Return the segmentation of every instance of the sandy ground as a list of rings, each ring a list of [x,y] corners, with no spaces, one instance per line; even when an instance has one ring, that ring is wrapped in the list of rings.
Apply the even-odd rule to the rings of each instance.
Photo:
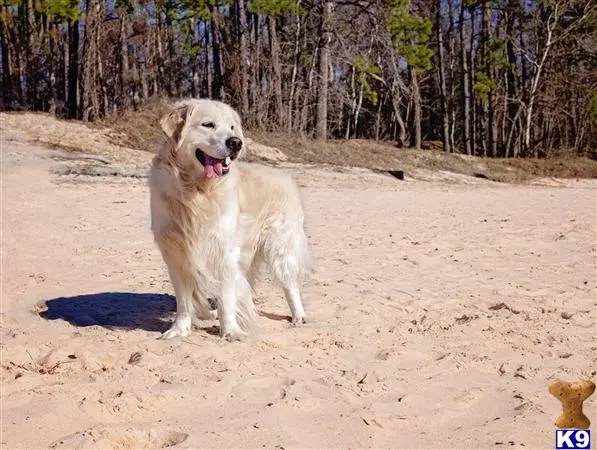
[[[166,329],[175,309],[168,277],[149,229],[148,191],[145,180],[59,176],[50,172],[59,162],[44,158],[41,150],[22,143],[4,141],[1,148],[2,276],[1,448],[334,448],[554,448],[554,425],[561,406],[546,390],[549,378],[596,379],[596,183],[570,183],[564,187],[509,186],[492,183],[401,182],[385,176],[294,168],[303,188],[315,270],[304,292],[309,324],[293,329],[286,323],[287,307],[281,293],[265,277],[256,299],[263,314],[253,335],[246,342],[228,343],[217,337],[216,323],[207,322],[185,339],[162,341],[155,338]],[[596,440],[596,394],[585,405]]]

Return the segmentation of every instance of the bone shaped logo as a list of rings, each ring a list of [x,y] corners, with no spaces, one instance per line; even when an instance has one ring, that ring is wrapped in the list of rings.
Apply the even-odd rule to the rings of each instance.
[[[582,411],[583,403],[586,399],[592,395],[596,387],[592,381],[586,380],[575,382],[567,382],[560,380],[552,380],[549,384],[549,392],[561,402],[563,409],[562,413],[556,420],[555,425],[559,428],[587,429],[590,425],[590,421]]]

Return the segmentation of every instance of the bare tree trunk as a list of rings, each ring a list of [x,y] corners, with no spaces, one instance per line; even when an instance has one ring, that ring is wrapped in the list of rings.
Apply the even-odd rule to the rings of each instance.
[[[50,109],[53,114],[55,114],[58,101],[57,94],[57,85],[56,76],[58,69],[56,62],[58,60],[56,50],[56,37],[58,32],[56,23],[52,23],[48,28],[48,49],[49,55],[48,72],[49,84],[48,82],[49,94],[49,99]]]
[[[486,115],[488,121],[487,128],[489,153],[493,158],[497,157],[497,129],[495,93],[495,72],[492,60],[489,57],[489,42],[492,38],[491,25],[491,4],[489,0],[485,0],[483,4],[483,26],[485,31],[484,35],[485,65],[485,73],[491,84],[488,94]]]
[[[119,37],[120,43],[120,63],[119,67],[120,89],[120,106],[122,110],[126,109],[129,103],[129,95],[128,90],[130,73],[127,36],[127,22],[126,13],[124,10],[120,12],[120,33]]]
[[[353,135],[356,139],[358,131],[358,123],[360,115],[360,111],[362,106],[364,90],[364,86],[361,82],[360,85],[358,97],[356,103],[356,109],[355,107],[353,119],[354,120],[353,127]]]
[[[260,16],[257,14],[253,14],[252,18],[253,26],[252,25],[253,34],[252,57],[253,55],[251,85],[251,96],[254,120],[254,125],[260,128],[262,127],[262,109],[263,111],[262,93],[261,60],[262,41]]]
[[[41,90],[39,96],[41,107],[44,109],[50,105],[54,104],[55,100],[53,92],[55,91],[55,58],[53,54],[54,45],[52,42],[52,31],[50,27],[50,22],[48,16],[44,13],[37,12],[40,34],[40,46],[47,54],[48,60],[46,64],[41,63],[40,71],[46,70],[47,72],[45,77],[42,76],[42,84],[45,88]]]
[[[526,0],[520,0],[518,4],[518,9],[516,13],[518,20],[518,46],[522,55],[525,51],[526,44],[525,43],[525,32],[524,25],[526,22],[524,15],[525,3]],[[526,94],[527,96],[527,85],[529,77],[528,71],[527,60],[521,55],[520,62],[520,71],[521,79],[519,84],[523,103],[527,101]],[[514,4],[512,4],[513,12],[514,15]],[[513,35],[511,39],[515,39]]]
[[[301,137],[304,136],[304,130],[302,127],[303,109],[299,105],[300,100],[303,98],[303,84],[301,83],[297,85],[295,94],[297,106],[293,115],[293,131],[296,131]]]
[[[191,93],[192,97],[196,98],[201,96],[200,93],[201,88],[200,67],[199,56],[193,55],[190,60],[191,78],[190,82],[191,86]],[[195,19],[190,26],[191,31],[192,35],[191,39],[192,39],[194,47],[201,47],[202,43],[200,37],[199,22]],[[141,82],[143,86],[143,72],[141,69]]]
[[[205,83],[206,94],[208,98],[212,98],[213,88],[213,63],[212,59],[213,51],[212,53],[211,33],[210,29],[212,25],[206,24],[205,35],[204,39],[205,45],[204,51],[205,57]]]
[[[145,79],[147,83],[147,98],[152,95],[156,95],[157,91],[157,71],[155,51],[153,44],[153,35],[155,32],[155,28],[147,30],[147,35],[145,41]]]
[[[70,59],[69,53],[70,49],[70,41],[68,27],[62,43],[62,65],[61,69],[62,75],[61,79],[62,81],[61,91],[62,95],[62,100],[64,104],[65,112],[68,116],[69,94],[69,81]]]
[[[304,135],[306,130],[308,112],[309,108],[310,93],[312,92],[313,82],[315,71],[316,63],[318,55],[319,48],[317,46],[313,53],[311,65],[308,75],[308,79],[307,88],[305,91],[303,99],[303,103],[301,111],[301,117],[299,127],[299,131],[301,135]]]
[[[154,34],[156,33],[156,28],[148,30],[145,47],[146,55],[146,72],[148,87],[148,95],[157,95],[158,90],[157,85],[158,70],[157,69],[157,58],[155,46],[154,44],[155,40]]]
[[[531,139],[532,121],[534,110],[534,105],[537,91],[543,68],[549,52],[553,43],[553,31],[557,24],[559,17],[559,13],[558,9],[560,5],[556,2],[553,11],[550,11],[545,26],[545,30],[546,36],[543,48],[537,56],[537,60],[533,62],[533,72],[527,98],[528,98],[525,110],[524,136],[522,145],[525,155],[529,153],[531,148]],[[538,157],[538,153],[536,149],[533,156]]]
[[[141,96],[146,101],[149,97],[149,75],[148,77],[150,54],[150,50],[148,46],[149,40],[150,35],[151,37],[151,30],[147,29],[144,37],[143,44],[141,47],[141,51],[143,52],[143,56],[137,54],[136,57],[138,61],[139,73],[140,78]],[[145,10],[143,16],[146,23],[149,21],[149,14],[147,10]],[[106,83],[102,83],[103,86]]]
[[[474,10],[475,6],[474,3],[471,7],[470,16],[470,41],[467,53],[468,61],[467,67],[468,71],[468,77],[469,107],[470,127],[469,125],[471,143],[470,144],[471,154],[476,156],[476,145],[477,117],[475,96],[475,92],[473,88],[475,68],[474,52],[475,28],[475,19]]]
[[[166,15],[166,28],[165,33],[167,41],[168,58],[168,62],[166,66],[167,70],[167,78],[163,81],[167,83],[169,95],[176,97],[179,95],[179,85],[176,78],[177,71],[176,48],[175,42],[176,42],[175,32],[172,18],[168,15]]]
[[[411,65],[409,68],[411,79],[413,108],[414,110],[413,124],[414,132],[411,138],[411,145],[416,149],[421,149],[422,134],[421,131],[421,98],[418,77],[416,68]]]
[[[9,48],[8,43],[9,39],[7,31],[3,20],[0,20],[0,35],[2,66],[2,91],[3,95],[2,100],[5,106],[4,107],[10,106],[12,103],[12,98],[13,94],[12,89],[12,79]],[[4,5],[0,5],[0,13],[3,17],[6,14]]]
[[[490,91],[489,98],[489,121],[490,143],[490,155],[495,158],[502,156],[502,151],[504,147],[501,132],[500,126],[505,120],[506,109],[500,111],[498,96],[497,92],[495,91]],[[498,81],[495,68],[492,68],[494,79],[497,85]]]
[[[107,105],[108,105],[106,84],[103,77],[103,70],[101,56],[101,26],[103,19],[105,16],[104,2],[101,1],[97,2],[94,21],[94,33],[93,37],[94,41],[94,50],[93,73],[95,85],[94,97],[96,102],[96,113],[99,117],[104,117],[107,113]]]
[[[157,73],[154,79],[154,94],[157,95],[164,87],[165,80],[164,61],[163,38],[162,34],[163,32],[163,20],[161,7],[158,7],[156,12],[157,18],[155,34],[156,32],[156,59]]]
[[[249,116],[249,90],[248,77],[249,69],[248,65],[249,61],[249,55],[247,43],[247,34],[248,32],[245,0],[237,0],[238,8],[239,39],[240,55],[241,99],[241,114],[244,120]]]
[[[294,44],[294,55],[292,72],[290,84],[290,93],[288,113],[287,124],[287,131],[291,131],[293,125],[292,121],[293,113],[294,101],[296,89],[296,81],[299,62],[300,56],[300,47],[301,25],[301,18],[299,14],[297,14],[295,19],[296,23],[295,39]],[[297,6],[301,6],[300,5],[301,0],[297,0]]]
[[[146,100],[150,97],[149,91],[148,74],[147,57],[142,63],[140,60],[139,64],[140,78],[142,98]],[[198,86],[198,76],[196,81]]]
[[[379,141],[380,137],[380,133],[382,118],[382,106],[385,102],[385,95],[382,101],[378,101],[376,117],[375,126],[375,132],[374,137],[375,141]]]
[[[491,75],[489,57],[489,40],[490,12],[488,2],[488,0],[484,0],[482,4],[481,40],[481,49],[482,51],[480,64],[483,71],[488,80],[491,80]],[[480,119],[481,144],[484,158],[488,156],[488,149],[490,145],[489,141],[491,140],[489,130],[489,111],[490,107],[489,102],[489,94],[484,98],[480,98],[481,106],[481,121]]]
[[[395,87],[393,87],[392,92],[392,105],[398,128],[397,146],[401,148],[407,145],[407,139],[408,135],[406,125],[402,116],[400,109],[400,98],[398,89]]]
[[[449,136],[450,148],[452,152],[456,152],[455,137],[456,127],[457,119],[456,121],[455,90],[455,77],[456,71],[455,67],[456,59],[454,26],[455,18],[453,4],[453,0],[448,0],[448,14],[450,26],[447,31],[448,47],[449,50],[448,55],[449,65],[448,63],[449,85],[449,91],[450,95],[447,109],[449,116]]]
[[[80,83],[81,94],[80,97],[80,108],[83,120],[88,121],[96,119],[100,113],[100,109],[98,81],[96,65],[97,59],[96,54],[98,50],[96,47],[96,34],[99,30],[100,4],[95,0],[88,0],[86,5],[85,18],[85,31],[83,36],[82,55],[80,71],[81,72]]]
[[[98,26],[98,30],[96,32],[96,53],[97,59],[96,63],[98,72],[98,80],[101,86],[102,96],[102,106],[101,111],[103,116],[106,116],[108,113],[109,105],[109,101],[107,87],[104,81],[104,71],[100,48],[101,50],[101,32],[100,34],[101,27]]]
[[[14,85],[14,90],[12,99],[15,104],[24,104],[25,100],[25,94],[24,77],[25,71],[23,59],[24,50],[23,33],[19,26],[15,23],[11,23],[9,28],[6,29],[7,33],[7,43],[9,46],[9,50],[12,46],[13,64],[13,75],[16,79]],[[3,13],[7,13],[7,10],[3,8]],[[3,2],[1,6],[6,6]]]
[[[78,70],[79,60],[78,56],[79,44],[79,21],[77,20],[72,23],[69,22],[69,26],[68,30],[69,36],[69,53],[68,76],[68,115],[70,119],[74,119],[78,118],[78,105],[79,101],[78,94]]]
[[[356,80],[355,82],[356,74],[356,70],[353,64],[351,68],[350,85],[350,110],[346,121],[345,136],[345,140],[350,138],[352,118],[356,115],[357,100],[356,91]]]
[[[282,127],[283,125],[285,114],[282,93],[282,77],[279,53],[279,46],[277,34],[276,16],[270,15],[268,18],[268,22],[270,39],[270,43],[273,77],[273,87],[276,109],[276,121],[278,126]]]
[[[325,1],[322,6],[323,10],[321,29],[319,68],[319,84],[317,104],[317,117],[315,135],[316,138],[325,140],[327,137],[328,100],[329,66],[329,49],[331,38],[330,24],[332,15],[333,5],[333,1]]]
[[[23,94],[22,99],[23,104],[29,104],[31,100],[31,87],[33,75],[31,72],[31,55],[33,30],[32,17],[34,10],[31,0],[26,0],[21,2],[20,8],[22,16],[22,25],[21,48],[22,53],[21,58],[21,89]]]
[[[219,14],[216,7],[210,7],[211,17],[212,44],[214,72],[213,89],[212,95],[214,99],[223,100],[224,98],[224,70],[222,62],[222,45],[219,18]]]
[[[466,154],[470,155],[472,154],[471,143],[470,91],[470,85],[468,63],[468,58],[466,46],[467,40],[466,36],[465,17],[465,7],[464,2],[461,1],[459,18],[460,34],[460,40],[461,50],[460,54],[461,58],[461,78],[462,82],[461,101],[462,111],[463,133],[463,141]]]
[[[139,61],[134,52],[131,56],[131,60],[132,68],[131,72],[130,83],[132,98],[133,106],[136,110],[139,106],[142,100],[141,96],[139,94],[139,88],[141,84],[140,77],[140,66]]]
[[[450,152],[452,151],[449,138],[449,118],[447,110],[447,92],[446,85],[445,62],[442,22],[441,11],[441,0],[437,0],[435,5],[436,11],[436,33],[438,50],[438,54],[440,89],[440,102],[442,122],[442,133],[443,151]]]
[[[506,51],[509,65],[507,70],[506,79],[507,87],[508,119],[507,126],[510,127],[508,131],[508,136],[505,149],[506,157],[512,156],[516,157],[518,152],[515,146],[515,140],[518,118],[517,89],[516,81],[517,77],[516,73],[517,61],[514,44],[515,20],[515,13],[517,6],[516,0],[509,0],[507,11],[506,33],[507,37]]]

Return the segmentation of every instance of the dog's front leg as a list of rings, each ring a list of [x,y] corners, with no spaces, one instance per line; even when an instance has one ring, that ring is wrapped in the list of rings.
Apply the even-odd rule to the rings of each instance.
[[[163,333],[159,339],[171,339],[179,336],[184,337],[188,335],[191,329],[193,313],[193,295],[194,285],[192,277],[185,277],[184,272],[169,270],[171,280],[174,290],[176,298],[176,306],[177,310],[175,319],[169,330]]]
[[[238,303],[240,299],[238,295],[239,291],[238,286],[242,283],[241,276],[237,270],[236,272],[223,280],[221,295],[218,302],[218,316],[220,324],[220,335],[229,341],[241,340],[246,337],[246,333],[241,328],[238,323],[237,317]]]
[[[220,294],[218,298],[218,317],[220,324],[220,335],[229,341],[242,340],[246,335],[245,331],[254,322],[256,315],[256,311],[253,303],[251,287],[239,265],[240,251],[238,247],[227,253],[226,263],[222,272],[222,282],[220,286]]]

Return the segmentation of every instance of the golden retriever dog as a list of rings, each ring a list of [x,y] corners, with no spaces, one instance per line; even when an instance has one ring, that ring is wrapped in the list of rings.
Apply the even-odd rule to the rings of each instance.
[[[267,265],[283,289],[291,311],[293,324],[305,323],[305,315],[301,298],[301,285],[309,265],[308,245],[304,229],[304,214],[297,185],[290,176],[276,169],[238,162],[246,147],[241,120],[237,112],[225,103],[204,99],[181,100],[159,122],[168,139],[153,158],[150,179],[151,229],[169,272],[176,298],[176,317],[171,327],[160,336],[166,339],[188,335],[194,318],[208,319],[215,317],[212,301],[216,304],[221,336],[231,341],[244,338],[257,313],[252,298],[253,288],[260,266]]]

